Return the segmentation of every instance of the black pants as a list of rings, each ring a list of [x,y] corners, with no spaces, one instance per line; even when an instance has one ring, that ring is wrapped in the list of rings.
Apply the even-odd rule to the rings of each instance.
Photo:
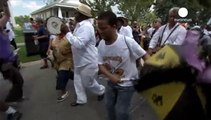
[[[7,104],[1,101],[0,102],[0,112],[6,112],[9,107]]]
[[[14,38],[10,43],[16,50],[17,48],[17,46]]]
[[[3,75],[4,79],[8,79],[12,84],[12,88],[11,88],[7,97],[6,98],[5,102],[14,102],[19,100],[22,99],[23,95],[23,85],[24,81],[23,78],[18,69],[11,64],[9,66],[8,64],[8,68],[7,70],[1,71]]]
[[[204,96],[205,94],[206,102],[205,108],[206,110],[206,114],[207,120],[211,120],[211,84],[202,84],[201,87],[202,85],[202,89]]]
[[[56,91],[57,90],[66,90],[66,86],[68,82],[69,79],[73,80],[74,78],[74,73],[72,71],[66,70],[61,70],[57,71],[58,76],[57,77]]]

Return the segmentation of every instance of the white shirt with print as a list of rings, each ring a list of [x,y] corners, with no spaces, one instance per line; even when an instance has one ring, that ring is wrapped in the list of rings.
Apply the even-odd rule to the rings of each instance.
[[[184,27],[180,25],[174,30],[175,27],[180,23],[178,23],[171,29],[169,29],[169,24],[161,26],[158,30],[153,36],[153,37],[150,42],[149,47],[150,48],[155,48],[158,42],[160,36],[161,38],[162,34],[163,33],[162,42],[161,40],[161,45],[165,44],[178,45],[182,45],[183,41],[184,42],[186,35],[187,31]],[[167,39],[168,35],[170,37],[169,38],[168,39],[165,43],[166,38]],[[170,36],[169,35],[171,32],[172,30],[173,30],[175,31],[173,31],[173,32]],[[166,26],[166,28],[164,27]],[[164,31],[164,33],[162,32]],[[164,29],[165,28],[165,31]]]
[[[84,20],[79,23],[77,23],[76,27],[73,33],[69,32],[66,34],[66,37],[71,44],[72,45],[73,59],[75,68],[76,67],[82,67],[86,65],[91,63],[96,65],[97,67],[97,54],[98,52],[96,46],[95,48],[96,42],[95,33],[94,28],[91,23],[90,20]]]
[[[121,76],[121,80],[124,82],[119,84],[121,86],[131,86],[133,85],[132,80],[136,79],[140,76],[138,76],[138,71],[136,65],[136,59],[143,57],[146,53],[137,43],[136,41],[131,38],[118,34],[118,38],[117,39],[114,43],[110,45],[106,45],[104,40],[101,40],[101,41],[98,47],[98,64],[102,65],[104,64],[105,65],[106,64],[111,73],[112,73],[117,70],[119,70],[123,72],[123,73]],[[127,41],[127,45],[126,43]]]

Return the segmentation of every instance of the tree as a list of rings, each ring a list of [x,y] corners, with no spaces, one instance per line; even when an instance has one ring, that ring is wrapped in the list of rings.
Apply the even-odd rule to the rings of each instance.
[[[117,1],[119,2],[119,9],[126,15],[124,16],[133,21],[141,20],[140,19],[145,16],[146,16],[146,15],[149,11],[149,9],[152,3],[153,3],[152,0],[137,0],[133,1],[129,0],[121,0]]]
[[[92,8],[92,12],[94,16],[96,16],[102,12],[104,11],[111,10],[111,6],[115,5],[118,1],[116,0],[79,0],[80,2],[88,5]]]
[[[23,27],[24,23],[24,22],[29,21],[30,17],[31,16],[23,15],[25,16],[20,15],[22,16],[16,16],[15,19],[16,23],[22,27]]]
[[[209,2],[210,5],[210,2],[203,0],[158,0],[156,4],[155,12],[157,16],[161,17],[164,21],[168,21],[167,20],[168,11],[173,7],[183,7],[187,8],[189,13],[188,14],[187,18],[189,18],[193,20],[193,23],[202,23],[206,21],[210,16],[209,17],[210,12],[209,7],[206,7]]]

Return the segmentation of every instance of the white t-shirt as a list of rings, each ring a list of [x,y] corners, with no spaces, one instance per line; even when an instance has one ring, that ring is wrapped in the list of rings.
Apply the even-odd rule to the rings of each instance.
[[[132,29],[130,26],[125,26],[127,27],[122,26],[119,31],[119,34],[132,38],[133,38]]]
[[[101,40],[101,41],[98,47],[98,64],[103,65],[101,64],[105,64],[107,65],[109,70],[113,73],[115,71],[120,71],[120,74],[121,72],[124,73],[120,75],[122,76],[121,80],[124,82],[119,84],[121,86],[131,86],[133,85],[132,80],[137,79],[138,77],[138,71],[136,65],[136,59],[143,57],[146,53],[137,43],[136,41],[131,38],[118,34],[118,38],[117,39],[114,43],[110,45],[106,45],[104,40]],[[126,43],[127,41],[127,45]]]
[[[152,27],[148,29],[147,32],[151,38],[153,31],[154,33],[155,28]]]
[[[9,38],[10,42],[11,41],[15,38],[15,34],[13,30],[10,22],[7,22],[6,26],[6,30],[9,30],[8,34]]]
[[[50,40],[54,40],[56,37],[56,35],[50,35]]]

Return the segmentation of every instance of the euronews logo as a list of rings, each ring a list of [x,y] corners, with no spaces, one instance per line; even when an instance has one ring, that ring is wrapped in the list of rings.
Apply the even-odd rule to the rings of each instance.
[[[178,14],[180,18],[175,18],[175,21],[178,22],[192,22],[192,19],[190,18],[185,18],[188,16],[188,12],[187,8],[183,7],[181,7],[178,12]]]

